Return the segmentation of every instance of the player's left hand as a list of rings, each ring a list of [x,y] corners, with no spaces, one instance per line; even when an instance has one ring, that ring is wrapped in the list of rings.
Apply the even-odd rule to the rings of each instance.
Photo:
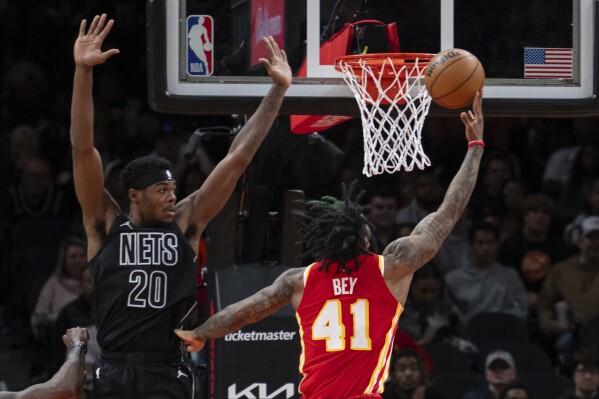
[[[63,342],[69,350],[78,343],[82,343],[87,344],[90,338],[89,331],[85,328],[75,327],[67,330],[65,334],[62,337]]]
[[[186,350],[189,352],[194,352],[203,349],[205,344],[205,340],[200,339],[196,337],[193,330],[185,330],[175,329],[175,333],[187,346]]]
[[[285,51],[280,49],[278,45],[272,36],[268,36],[263,39],[267,47],[270,57],[270,61],[264,58],[260,58],[259,62],[265,66],[268,73],[276,84],[282,86],[287,87],[291,84],[292,78],[292,74],[291,69],[288,63]]]

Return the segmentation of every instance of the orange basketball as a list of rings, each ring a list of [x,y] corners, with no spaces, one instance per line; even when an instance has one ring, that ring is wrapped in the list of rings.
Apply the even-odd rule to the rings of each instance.
[[[429,94],[436,103],[443,107],[453,109],[462,108],[471,104],[477,91],[483,88],[484,80],[485,76],[483,67],[477,58],[466,50],[454,48],[440,52],[430,61],[425,70],[425,85]]]

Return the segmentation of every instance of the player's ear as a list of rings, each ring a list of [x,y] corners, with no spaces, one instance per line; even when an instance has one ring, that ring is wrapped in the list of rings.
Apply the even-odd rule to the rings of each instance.
[[[140,191],[132,188],[131,187],[128,191],[128,196],[130,203],[134,203],[139,204],[141,195]]]

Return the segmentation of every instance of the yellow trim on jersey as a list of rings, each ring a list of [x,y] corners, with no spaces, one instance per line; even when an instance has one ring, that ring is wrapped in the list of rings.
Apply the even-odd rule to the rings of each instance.
[[[302,322],[298,311],[296,309],[296,318],[298,325],[300,338],[301,352],[299,362],[299,368],[298,366],[299,372],[303,375],[302,382],[306,375],[303,371],[305,360],[304,332],[302,326]],[[307,284],[308,278],[313,267],[317,262],[314,262],[306,267],[304,273],[303,277],[304,289],[306,288]],[[299,393],[302,394],[301,390],[299,389],[301,386],[301,380],[298,389]],[[301,301],[298,307],[301,306]]]
[[[303,279],[305,289],[306,285],[310,272],[312,268],[316,263],[317,262],[315,262],[306,267],[304,272]]]
[[[403,311],[402,304],[398,303],[395,314],[393,318],[391,327],[386,335],[385,343],[379,354],[377,365],[371,376],[370,382],[363,394],[370,394],[374,388],[375,384],[377,385],[377,389],[376,393],[382,392],[383,385],[388,375],[390,352],[397,324],[400,316]],[[380,373],[383,372],[383,377],[379,378]]]
[[[296,319],[298,324],[299,330],[300,340],[301,350],[299,362],[299,372],[303,375],[302,382],[306,375],[303,371],[304,364],[305,360],[305,355],[304,338],[303,340],[304,334],[304,329],[303,331],[301,319],[298,312],[296,312]],[[301,385],[301,380],[298,386],[298,390],[301,395],[302,393],[300,389]]]
[[[381,275],[385,276],[384,275],[384,256],[380,255],[376,255],[378,256],[378,266],[381,272]]]

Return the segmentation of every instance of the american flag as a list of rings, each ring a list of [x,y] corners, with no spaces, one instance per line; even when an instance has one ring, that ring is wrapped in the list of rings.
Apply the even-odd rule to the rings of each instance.
[[[524,50],[524,78],[546,78],[573,79],[573,48],[534,48],[526,47]]]

